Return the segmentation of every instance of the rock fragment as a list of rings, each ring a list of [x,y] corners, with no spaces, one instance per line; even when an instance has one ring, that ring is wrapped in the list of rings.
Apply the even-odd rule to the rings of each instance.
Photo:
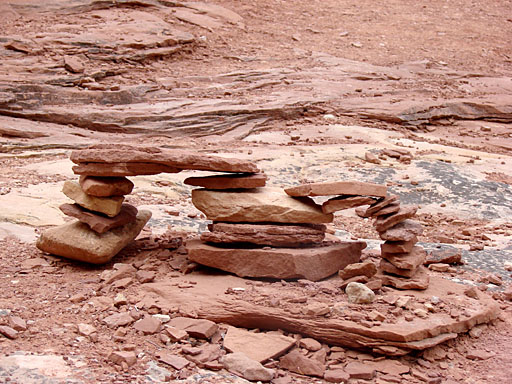
[[[10,315],[8,319],[8,325],[13,329],[18,332],[22,332],[27,330],[27,326],[26,321],[22,318],[18,316],[16,316]]]
[[[113,362],[118,365],[123,365],[123,363],[127,365],[129,367],[133,365],[137,362],[137,357],[134,351],[113,351],[109,356],[109,360]]]
[[[158,319],[152,316],[147,316],[135,322],[133,326],[135,329],[146,334],[153,334],[161,331],[162,326],[162,322]]]
[[[88,195],[83,191],[78,183],[67,181],[64,184],[62,191],[66,196],[73,200],[79,205],[92,211],[99,212],[111,217],[118,215],[121,209],[124,197],[120,196],[104,197],[97,197]]]
[[[238,352],[230,353],[223,357],[222,362],[225,369],[232,373],[251,381],[258,381],[267,382],[273,379],[275,375],[274,370],[266,368],[258,362],[248,357],[244,353]]]
[[[380,237],[384,240],[395,241],[409,241],[415,237],[420,236],[423,232],[423,228],[421,224],[415,221],[407,219],[399,223],[384,231],[379,233]]]
[[[425,261],[425,265],[442,263],[447,264],[463,264],[462,259],[462,253],[460,249],[452,248],[453,249],[434,250],[428,253]]]
[[[356,276],[361,276],[363,275],[369,278],[373,276],[377,273],[377,267],[373,262],[369,261],[363,262],[350,264],[338,272],[339,276],[344,280],[346,280]]]
[[[131,324],[134,320],[130,315],[128,312],[123,312],[119,313],[116,313],[109,316],[103,319],[103,323],[104,323],[110,328],[117,328],[123,326],[125,326]]]
[[[407,253],[411,252],[414,246],[418,240],[415,236],[411,240],[407,241],[387,241],[381,244],[381,252],[383,253],[392,254]]]
[[[382,280],[384,285],[389,285],[399,289],[405,290],[414,289],[422,290],[427,289],[429,284],[430,278],[427,271],[424,267],[419,267],[416,272],[412,277],[406,278],[384,274],[379,276]]]
[[[132,192],[134,185],[130,180],[124,177],[103,177],[81,176],[79,179],[79,184],[84,192],[89,195],[99,197],[104,197],[128,195]]]
[[[363,284],[355,282],[350,282],[345,289],[345,291],[348,297],[348,301],[351,303],[360,304],[368,304],[373,302],[375,298],[375,293],[369,288]]]
[[[387,190],[386,186],[377,184],[354,181],[340,181],[336,182],[314,183],[300,185],[298,186],[285,189],[285,191],[288,195],[296,197],[303,196],[318,196],[341,195],[373,196],[382,197],[386,196]]]
[[[398,196],[396,195],[387,195],[368,207],[364,213],[365,217],[371,217],[375,215],[378,211],[398,201]]]
[[[304,375],[314,376],[322,378],[325,372],[325,365],[314,359],[309,358],[303,355],[296,349],[284,356],[280,358],[279,366],[283,369],[289,370],[289,371]]]
[[[4,336],[9,339],[16,339],[18,336],[18,331],[8,326],[4,325],[0,325],[0,334]]]
[[[385,231],[391,228],[397,224],[406,220],[412,217],[416,214],[418,207],[416,206],[402,206],[398,212],[389,216],[379,216],[375,223],[376,230],[380,233]]]
[[[424,263],[426,255],[424,248],[419,246],[414,246],[410,253],[382,253],[382,257],[392,264],[397,268],[414,270]]]
[[[189,335],[196,338],[205,339],[209,339],[214,335],[218,328],[217,324],[211,321],[203,319],[195,319],[183,317],[175,317],[169,322],[169,326],[186,331]]]

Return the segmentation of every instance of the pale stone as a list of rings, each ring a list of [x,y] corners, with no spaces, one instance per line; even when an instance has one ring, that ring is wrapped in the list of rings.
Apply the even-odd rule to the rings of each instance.
[[[387,187],[384,185],[355,181],[340,181],[336,182],[314,183],[300,185],[298,186],[285,189],[286,193],[292,196],[318,196],[341,195],[371,196],[382,197],[386,196],[387,191]]]
[[[62,191],[65,195],[81,206],[92,211],[103,213],[108,216],[111,217],[118,215],[121,209],[124,197],[120,196],[106,197],[101,197],[89,196],[83,191],[78,183],[67,181],[64,184]]]
[[[372,303],[375,298],[375,293],[369,288],[363,284],[355,282],[350,282],[345,289],[345,291],[348,297],[348,301],[351,303],[360,304],[367,304]]]
[[[332,214],[323,214],[321,208],[308,198],[298,199],[288,196],[279,188],[270,188],[266,187],[237,192],[197,189],[192,191],[192,201],[195,206],[206,215],[208,219],[216,221],[239,222],[248,222],[252,223],[263,222],[294,223],[310,223],[315,224],[332,222],[333,218]]]
[[[133,326],[135,329],[146,334],[153,334],[161,331],[162,326],[162,322],[159,319],[152,316],[147,316],[135,322]]]
[[[328,243],[324,246],[320,246],[305,248],[256,248],[252,249],[216,247],[205,244],[198,240],[191,240],[186,243],[189,259],[194,262],[237,274],[242,277],[265,277],[285,279],[294,278],[304,278],[314,281],[318,281],[335,273],[349,264],[360,261],[361,250],[367,245],[363,242],[343,242],[332,244]]]
[[[185,179],[184,184],[201,187],[209,189],[221,190],[228,189],[248,189],[260,187],[264,187],[266,183],[267,177],[264,173],[258,174],[245,174],[221,175],[202,177],[192,177]]]
[[[237,375],[242,377],[247,380],[254,381],[260,381],[267,382],[273,379],[275,375],[275,371],[271,369],[266,368],[258,362],[246,356],[245,353],[237,352],[235,353],[230,353],[223,357],[222,362],[226,370]]]
[[[127,245],[136,238],[151,216],[151,211],[140,210],[138,214],[136,222],[128,224],[124,226],[116,228],[102,234],[99,234],[89,229],[87,225],[78,221],[53,228],[44,231],[38,240],[36,245],[41,250],[48,253],[68,258],[96,264],[106,263],[110,260]]]
[[[81,176],[79,180],[79,183],[82,189],[86,194],[99,197],[105,197],[126,195],[132,192],[134,185],[130,180],[124,177],[103,177]]]

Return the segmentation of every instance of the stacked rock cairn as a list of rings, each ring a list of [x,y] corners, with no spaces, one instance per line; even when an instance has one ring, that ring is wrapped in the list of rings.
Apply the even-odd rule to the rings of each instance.
[[[333,221],[333,212],[375,202],[380,197],[386,197],[386,187],[381,185],[352,181],[306,184],[286,189],[265,187],[266,177],[262,173],[250,175],[196,177],[185,180],[186,184],[204,188],[192,190],[192,203],[214,223],[209,225],[209,231],[201,234],[200,239],[189,240],[186,244],[189,259],[201,264],[237,274],[242,277],[263,277],[284,279],[295,278],[304,278],[315,281],[328,277],[348,265],[359,262],[362,250],[367,246],[365,242],[343,242],[327,233],[325,224]],[[331,196],[332,198],[320,205],[313,201],[314,196]]]
[[[358,213],[362,216],[375,218],[374,225],[381,239],[386,241],[381,246],[381,259],[379,268],[382,273],[379,277],[382,281],[383,285],[392,286],[398,289],[427,289],[429,282],[429,276],[424,264],[426,256],[425,250],[416,244],[418,240],[417,236],[421,235],[423,231],[421,224],[411,219],[417,212],[418,206],[401,206],[397,195],[390,195],[373,204],[365,210]]]

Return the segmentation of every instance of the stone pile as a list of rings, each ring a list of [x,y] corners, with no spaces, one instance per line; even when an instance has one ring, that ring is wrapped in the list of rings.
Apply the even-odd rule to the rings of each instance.
[[[341,242],[336,238],[327,234],[325,224],[333,221],[333,213],[339,210],[372,203],[379,197],[386,197],[386,187],[374,184],[350,181],[306,184],[284,190],[261,185],[264,175],[254,175],[249,178],[232,176],[186,179],[187,184],[205,188],[192,190],[192,203],[213,222],[199,239],[188,241],[186,245],[190,259],[198,263],[233,273],[243,277],[261,277],[285,279],[296,278],[304,278],[315,281],[328,277],[348,265],[359,261],[362,249],[367,245],[363,242]],[[314,202],[313,196],[336,196],[320,205]]]
[[[381,273],[378,275],[384,285],[392,286],[398,289],[427,289],[429,282],[429,276],[427,270],[423,265],[426,257],[426,252],[421,246],[415,245],[418,241],[417,236],[421,235],[423,231],[421,224],[410,219],[416,214],[418,206],[401,206],[397,195],[390,195],[376,202],[362,212],[362,216],[375,218],[374,225],[381,239],[385,240],[381,247],[381,259],[379,267]]]

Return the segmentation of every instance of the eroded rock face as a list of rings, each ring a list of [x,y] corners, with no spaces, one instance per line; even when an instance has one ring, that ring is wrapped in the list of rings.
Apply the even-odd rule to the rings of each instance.
[[[318,205],[309,199],[298,199],[288,196],[279,188],[266,188],[235,192],[198,189],[192,191],[192,201],[196,208],[203,212],[209,220],[232,222],[248,222],[252,223],[263,222],[290,223],[330,223],[333,219],[332,214],[324,214]]]
[[[203,177],[192,177],[185,179],[184,184],[202,187],[208,189],[222,190],[227,189],[247,189],[260,187],[264,187],[266,183],[267,177],[264,173],[252,174],[220,175]]]
[[[107,178],[80,176],[79,183],[82,189],[86,194],[99,197],[120,196],[129,194],[132,192],[134,185],[131,181],[124,177],[109,177]]]
[[[283,279],[296,278],[305,278],[313,281],[317,281],[333,274],[347,265],[359,261],[362,249],[367,245],[362,242],[338,243],[306,248],[258,248],[252,249],[215,247],[205,244],[198,240],[191,240],[186,243],[189,259],[200,264],[230,272],[242,277],[266,277]]]
[[[87,195],[82,189],[78,183],[67,181],[64,184],[62,191],[65,195],[81,206],[92,211],[99,212],[111,217],[118,215],[121,209],[124,197],[120,196],[106,197],[98,197]]]
[[[95,264],[102,264],[107,262],[113,258],[117,253],[132,241],[140,232],[151,216],[151,211],[142,210],[138,212],[136,222],[116,228],[102,234],[99,234],[93,231],[85,224],[78,221],[66,224],[46,230],[41,235],[36,244],[39,249],[48,253],[72,259]]]
[[[318,196],[341,195],[374,196],[381,197],[385,197],[387,192],[387,186],[356,181],[339,181],[337,182],[313,183],[301,185],[285,189],[286,193],[291,196]]]

